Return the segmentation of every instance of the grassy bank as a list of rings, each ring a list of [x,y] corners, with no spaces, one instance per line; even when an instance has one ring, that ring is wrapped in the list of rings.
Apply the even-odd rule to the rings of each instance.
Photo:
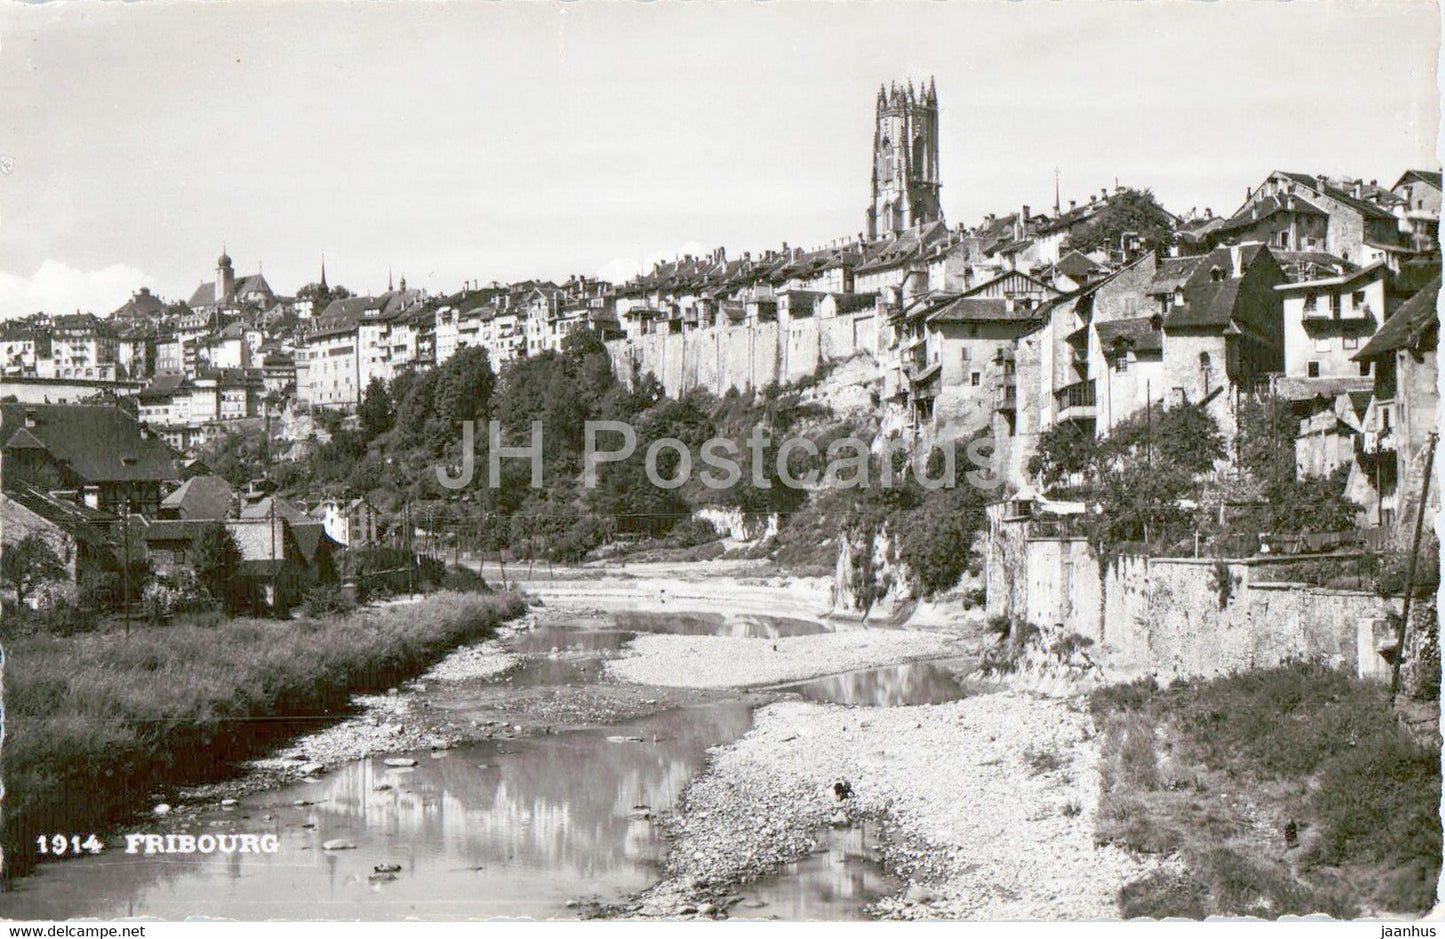
[[[454,647],[490,636],[498,624],[522,612],[525,603],[516,595],[438,593],[415,603],[359,610],[347,615],[300,621],[232,620],[212,626],[182,625],[138,629],[128,638],[117,632],[60,637],[43,635],[18,637],[5,642],[4,845],[7,874],[23,873],[34,862],[36,834],[101,832],[129,814],[147,808],[156,790],[218,778],[265,746],[314,726],[315,717],[343,710],[351,692],[380,689],[418,673]]]
[[[1182,867],[1124,887],[1120,899],[1124,916],[1254,915],[1267,917],[1322,912],[1344,918],[1365,913],[1422,914],[1432,908],[1441,863],[1440,742],[1413,740],[1391,713],[1384,689],[1319,665],[1295,664],[1211,680],[1184,682],[1163,690],[1146,683],[1102,689],[1093,696],[1093,711],[1103,730],[1101,761],[1102,790],[1096,839],[1146,853],[1178,856]]]

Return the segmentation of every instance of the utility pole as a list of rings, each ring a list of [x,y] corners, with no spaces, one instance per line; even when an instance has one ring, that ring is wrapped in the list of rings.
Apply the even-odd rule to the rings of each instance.
[[[1396,634],[1396,650],[1393,664],[1390,691],[1390,700],[1393,705],[1399,690],[1401,667],[1405,652],[1405,644],[1412,601],[1418,556],[1428,493],[1438,435],[1431,431],[1427,449],[1410,557],[1408,565],[1402,613]]]
[[[274,488],[269,498],[269,517],[271,548],[271,596],[270,600],[271,614],[274,618],[276,612],[278,596],[277,571],[276,516],[276,496]]]
[[[129,531],[129,498],[123,500],[121,508],[121,516],[123,547],[122,570],[122,581],[123,587],[122,600],[124,627],[124,634],[127,640],[130,635],[130,593],[129,581],[130,559],[128,531]]]

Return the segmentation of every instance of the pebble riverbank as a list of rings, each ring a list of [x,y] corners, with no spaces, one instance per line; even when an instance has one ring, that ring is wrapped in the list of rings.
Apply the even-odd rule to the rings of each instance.
[[[674,635],[639,635],[627,646],[626,655],[606,663],[607,676],[623,681],[645,684],[695,688],[727,688],[758,687],[866,668],[960,654],[975,645],[957,636],[891,629],[853,629],[845,631],[769,639]]]
[[[722,916],[738,887],[812,851],[821,827],[871,820],[887,827],[883,861],[910,884],[902,895],[877,902],[871,912],[882,918],[1080,919],[1116,917],[1119,887],[1150,872],[1148,865],[1113,847],[1095,847],[1092,834],[1097,803],[1097,745],[1090,719],[1079,704],[1009,690],[935,706],[865,709],[786,701],[756,711],[753,729],[741,740],[715,751],[707,772],[688,787],[679,812],[665,821],[674,845],[660,883],[609,914],[624,917]]]

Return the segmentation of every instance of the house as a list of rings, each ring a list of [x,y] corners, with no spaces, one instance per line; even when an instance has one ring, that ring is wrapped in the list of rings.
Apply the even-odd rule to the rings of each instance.
[[[222,478],[211,475],[199,475],[189,478],[163,499],[160,508],[159,517],[163,519],[198,520],[211,520],[227,518],[234,514],[237,498],[235,489]]]
[[[1441,278],[1438,274],[1394,312],[1354,358],[1373,367],[1373,395],[1364,420],[1364,437],[1361,454],[1348,483],[1347,494],[1366,505],[1367,522],[1382,526],[1397,543],[1404,544],[1414,523],[1427,449],[1432,434],[1437,432],[1440,420],[1437,353],[1439,326],[1437,307]],[[1440,510],[1440,487],[1432,484],[1427,505],[1432,516]]]
[[[1337,180],[1322,176],[1275,170],[1258,187],[1249,189],[1244,204],[1230,217],[1209,229],[1206,246],[1259,241],[1276,248],[1293,251],[1322,251],[1358,264],[1368,264],[1368,252],[1397,252],[1405,247],[1399,218],[1383,204],[1389,192],[1356,180]]]
[[[350,500],[338,499],[326,499],[314,507],[309,514],[312,519],[321,521],[328,536],[341,545],[354,548],[368,545],[377,541],[379,514],[365,499],[355,498]]]
[[[162,483],[181,480],[180,454],[119,407],[96,405],[45,405],[0,403],[0,451],[4,460],[3,484],[7,492],[29,486],[44,491],[64,490],[73,494],[73,500],[112,515],[123,508],[153,518],[159,513]]]
[[[111,324],[89,314],[55,317],[50,330],[51,359],[49,363],[37,362],[37,371],[40,377],[84,379],[106,381],[113,381],[117,379],[118,344],[114,328]]]
[[[1400,221],[1401,232],[1405,234],[1411,247],[1422,252],[1439,252],[1438,230],[1440,221],[1442,194],[1442,175],[1440,171],[1407,170],[1390,190],[1401,199],[1394,209]]]
[[[289,520],[279,516],[275,518],[229,519],[220,521],[240,549],[241,559],[235,582],[235,598],[242,609],[286,615],[319,579],[319,572],[309,566]],[[185,569],[193,569],[201,536],[215,521],[191,520],[155,520],[146,522],[141,534],[154,570],[159,574],[168,574]],[[329,576],[335,577],[333,564]]]
[[[1219,392],[1252,387],[1258,378],[1283,367],[1283,334],[1279,297],[1272,288],[1286,278],[1268,250],[1255,244],[1218,248],[1204,255],[1163,258],[1152,252],[1052,306],[1039,351],[1038,377],[1052,401],[1041,409],[1039,430],[1063,421],[1076,422],[1101,435],[1149,403],[1210,402],[1209,412],[1231,436],[1234,424],[1230,397]]]
[[[1382,262],[1330,277],[1279,284],[1274,288],[1282,300],[1285,348],[1284,375],[1299,379],[1346,379],[1363,380],[1362,389],[1368,389],[1370,382],[1369,361],[1356,361],[1354,357],[1382,323],[1386,307],[1387,270]]]

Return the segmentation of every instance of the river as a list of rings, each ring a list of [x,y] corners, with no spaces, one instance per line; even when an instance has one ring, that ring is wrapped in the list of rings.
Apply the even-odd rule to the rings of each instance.
[[[666,829],[657,823],[706,764],[708,749],[746,734],[760,696],[731,693],[660,700],[655,711],[619,721],[576,722],[556,732],[500,736],[443,750],[411,752],[415,767],[388,767],[379,755],[329,767],[326,773],[241,797],[234,805],[203,804],[164,830],[174,832],[275,834],[280,848],[275,854],[129,855],[117,837],[101,855],[44,864],[0,898],[4,916],[23,919],[147,916],[173,920],[195,915],[250,920],[364,919],[570,918],[621,900],[657,881],[668,849]],[[630,611],[569,625],[558,610],[549,615],[553,625],[515,634],[506,643],[523,660],[504,676],[427,686],[423,707],[483,726],[526,695],[544,696],[603,686],[600,665],[639,631],[777,638],[829,630],[822,622],[754,614],[727,616],[711,611]],[[877,863],[873,831],[865,826],[818,832],[819,849],[771,877],[741,887],[731,915],[789,919],[862,919],[867,903],[901,888]],[[770,692],[865,706],[935,703],[964,695],[951,664],[919,663],[854,672],[793,684]],[[131,831],[158,831],[151,822],[137,822]],[[337,840],[351,847],[324,849]]]

